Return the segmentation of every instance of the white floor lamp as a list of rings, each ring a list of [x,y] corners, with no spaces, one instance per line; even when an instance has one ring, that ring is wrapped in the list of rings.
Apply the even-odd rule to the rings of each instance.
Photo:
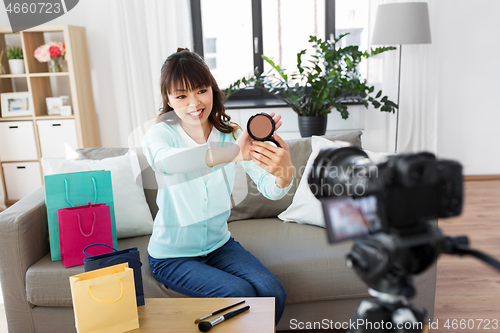
[[[399,45],[400,52],[399,57],[398,92],[397,103],[398,107],[397,112],[395,145],[395,152],[397,152],[398,137],[399,117],[401,70],[401,66],[402,44],[424,44],[431,43],[431,39],[428,8],[427,3],[421,2],[405,2],[403,3],[396,3],[379,5],[376,17],[374,31],[372,38],[372,45]]]

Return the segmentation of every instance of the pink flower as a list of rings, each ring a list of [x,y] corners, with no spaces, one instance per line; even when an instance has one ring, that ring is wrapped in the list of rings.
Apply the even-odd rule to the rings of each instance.
[[[65,44],[62,42],[50,42],[40,46],[35,50],[34,55],[37,60],[41,62],[46,62],[50,61],[51,57],[58,57],[62,56],[64,59],[64,57],[66,53]]]
[[[63,55],[64,56],[66,52],[65,45],[63,42],[55,42],[55,45],[60,49],[61,53],[61,55]]]
[[[41,62],[46,62],[50,61],[50,54],[44,44],[35,50],[34,55],[37,60]]]
[[[50,46],[49,50],[50,56],[55,58],[60,56],[61,54],[61,50],[56,46]]]

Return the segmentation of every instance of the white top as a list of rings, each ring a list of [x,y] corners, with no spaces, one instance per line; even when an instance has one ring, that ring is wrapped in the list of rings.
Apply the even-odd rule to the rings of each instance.
[[[178,122],[176,125],[178,132],[188,148],[191,148],[207,146],[210,148],[212,146],[211,143],[217,143],[219,140],[220,132],[213,126],[210,134],[208,138],[206,143],[200,144],[194,141],[185,131]],[[210,177],[212,170],[213,169],[208,168],[200,170],[204,181],[206,183]]]

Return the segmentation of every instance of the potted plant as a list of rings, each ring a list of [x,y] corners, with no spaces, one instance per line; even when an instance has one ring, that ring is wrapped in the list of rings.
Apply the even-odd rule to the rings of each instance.
[[[353,99],[360,102],[367,108],[370,103],[376,108],[386,112],[394,112],[398,106],[380,92],[374,95],[375,86],[369,86],[359,73],[358,66],[362,60],[389,50],[395,49],[395,47],[381,47],[367,51],[360,51],[358,46],[338,47],[340,41],[347,33],[331,41],[325,41],[315,36],[310,36],[309,42],[312,43],[313,53],[310,60],[304,64],[302,60],[307,50],[300,51],[297,55],[297,66],[293,72],[281,68],[265,55],[261,56],[272,68],[269,72],[260,74],[256,72],[252,77],[239,79],[229,86],[225,91],[227,98],[243,88],[251,86],[264,90],[282,100],[297,113],[299,121],[299,128],[302,137],[314,135],[323,135],[326,131],[327,115],[334,109],[341,113],[342,119],[347,119],[349,115],[345,102]]]
[[[25,73],[24,63],[23,56],[23,52],[21,47],[14,46],[7,48],[7,58],[9,62],[9,65],[11,74],[21,74]]]

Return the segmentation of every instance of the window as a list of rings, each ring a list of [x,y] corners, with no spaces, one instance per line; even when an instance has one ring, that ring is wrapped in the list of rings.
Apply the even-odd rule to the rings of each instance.
[[[309,36],[315,35],[323,39],[350,32],[349,36],[345,37],[345,44],[357,44],[363,49],[367,49],[368,39],[367,32],[369,8],[369,0],[312,0],[308,1],[298,0],[191,0],[191,5],[193,28],[194,51],[204,57],[219,85],[223,89],[244,76],[250,76],[256,68],[259,72],[270,70],[270,66],[261,59],[262,53],[270,58],[282,68],[296,68],[296,54],[303,49],[310,49]],[[263,91],[249,89],[234,95],[235,98],[246,99],[263,98]],[[366,68],[360,68],[362,73],[366,73]]]
[[[217,38],[205,38],[204,41],[204,45],[206,45],[204,55],[205,60],[207,64],[211,70],[213,72],[217,70],[217,50],[216,46]]]

